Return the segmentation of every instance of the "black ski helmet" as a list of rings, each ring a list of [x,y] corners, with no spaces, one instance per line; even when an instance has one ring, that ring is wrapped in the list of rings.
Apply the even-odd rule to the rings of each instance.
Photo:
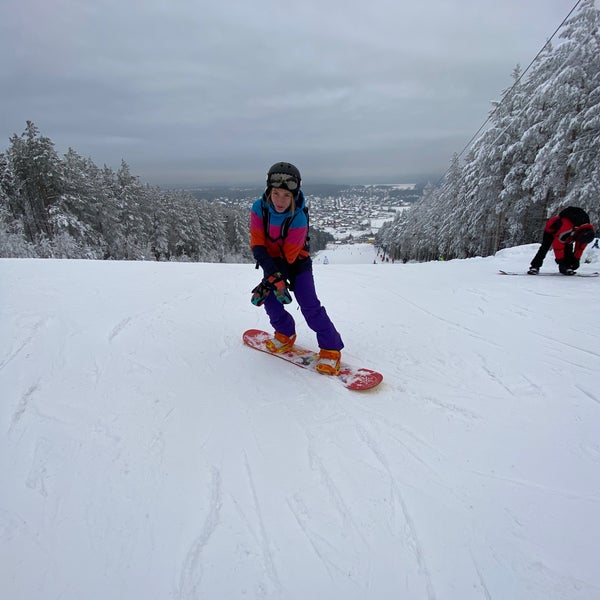
[[[297,184],[295,189],[289,189],[284,183],[281,187],[290,191],[296,200],[301,184],[301,174],[297,167],[290,163],[286,162],[279,162],[272,165],[268,171],[266,183],[267,185],[267,193],[271,191],[272,186],[271,181],[271,176],[277,174],[287,175],[294,178]]]
[[[568,206],[559,213],[559,216],[569,219],[575,226],[579,226],[585,224],[590,223],[590,219],[588,213],[580,207]]]

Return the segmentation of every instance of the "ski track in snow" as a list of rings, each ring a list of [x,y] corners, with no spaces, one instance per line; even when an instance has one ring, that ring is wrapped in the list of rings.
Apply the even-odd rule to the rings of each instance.
[[[10,434],[18,424],[21,419],[27,410],[30,402],[33,397],[40,387],[40,380],[37,380],[34,384],[30,386],[28,390],[22,395],[15,411],[12,416],[9,431]]]
[[[340,516],[343,526],[344,532],[353,531],[368,552],[369,548],[369,543],[357,523],[345,501],[344,496],[336,483],[335,479],[324,464],[323,459],[314,449],[312,442],[308,450],[309,455],[308,458],[311,468],[316,469],[325,488],[333,506]]]
[[[575,388],[582,392],[582,394],[594,402],[600,405],[600,399],[597,395],[592,392],[589,391],[581,386],[577,384],[575,384]]]
[[[394,296],[399,297],[404,303],[433,318],[451,327],[460,331],[464,331],[474,338],[496,347],[501,347],[496,343],[493,340],[487,339],[478,332],[462,323],[458,323],[444,316],[437,314],[410,300],[405,296],[395,293]]]
[[[392,499],[396,498],[400,506],[405,525],[404,531],[407,535],[407,542],[412,549],[421,573],[424,577],[427,596],[428,600],[435,600],[436,596],[434,591],[432,579],[427,566],[425,557],[426,555],[418,534],[416,524],[410,513],[406,502],[401,491],[401,487],[398,483],[389,464],[385,454],[374,439],[362,425],[356,425],[359,437],[366,445],[383,467],[389,478],[392,491]],[[393,502],[390,507],[391,512],[390,517],[390,523],[395,522],[395,506]],[[395,531],[391,532],[396,535]]]
[[[572,344],[569,343],[563,340],[559,340],[554,337],[544,334],[540,332],[536,332],[536,335],[553,343],[562,346],[590,355],[595,358],[600,358],[600,352],[590,349]]]
[[[108,341],[111,342],[127,327],[129,326],[132,321],[133,317],[126,317],[119,322],[115,327],[113,327],[108,336]]]
[[[437,407],[442,409],[452,415],[466,418],[468,420],[478,419],[482,418],[473,411],[469,410],[447,401],[443,401],[437,398],[427,396],[422,398],[421,400],[426,401],[432,404]]]
[[[258,523],[259,539],[262,556],[263,564],[268,577],[276,593],[281,592],[281,586],[274,562],[271,546],[272,546],[264,520],[260,503],[247,455],[244,452],[244,459],[247,478],[249,487],[251,491],[254,508]]]
[[[482,590],[484,595],[485,600],[492,600],[492,596],[486,584],[485,579],[476,559],[471,549],[470,553],[473,564]]]
[[[43,318],[36,322],[27,336],[19,343],[14,347],[9,349],[5,358],[0,361],[0,370],[4,369],[9,363],[15,359],[28,347],[38,334],[38,331],[47,323],[48,319]]]
[[[287,507],[331,581],[348,580],[354,588],[367,592],[371,585],[369,565],[356,565],[356,556],[363,553],[368,556],[371,549],[370,544],[346,500],[335,477],[327,467],[321,454],[315,447],[318,439],[307,428],[306,433],[308,438],[307,459],[310,467],[318,476],[319,485],[323,492],[323,502],[328,505],[336,516],[337,528],[348,546],[342,550],[339,546],[338,535],[330,537],[317,526],[318,516],[313,511],[321,508],[317,506],[312,506],[312,501],[301,492],[297,492],[287,499]]]
[[[210,503],[205,521],[202,529],[196,537],[187,552],[182,564],[178,587],[176,591],[176,597],[182,600],[193,598],[202,597],[200,589],[204,570],[202,562],[202,555],[211,537],[214,533],[219,523],[222,504],[221,475],[217,469],[213,467],[212,472]]]
[[[533,490],[537,492],[541,492],[540,496],[557,496],[569,500],[575,500],[587,502],[600,505],[600,493],[591,495],[580,494],[569,491],[538,484],[528,480],[522,480],[479,471],[475,470],[471,470],[472,473],[476,474],[480,477],[508,483],[517,487],[521,487]]]

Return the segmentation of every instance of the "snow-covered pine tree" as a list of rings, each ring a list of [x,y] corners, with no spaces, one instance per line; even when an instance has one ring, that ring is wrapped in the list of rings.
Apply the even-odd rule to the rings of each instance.
[[[577,14],[566,26],[564,34],[572,48],[570,56],[573,64],[580,63],[582,80],[581,99],[578,112],[572,116],[574,122],[571,126],[576,132],[572,144],[567,166],[571,185],[566,184],[565,203],[586,207],[594,224],[600,223],[600,149],[600,11],[596,9],[593,0],[584,0]]]
[[[11,165],[4,154],[0,154],[0,257],[30,257],[35,256],[35,247],[25,239],[22,222],[12,213],[10,199],[13,187],[14,177],[12,172]]]
[[[533,92],[532,104],[542,111],[537,120],[543,123],[543,137],[541,146],[529,171],[524,184],[533,190],[533,201],[547,204],[547,214],[553,213],[570,201],[580,198],[577,190],[589,180],[594,170],[590,160],[576,158],[596,155],[596,163],[600,144],[600,140],[584,131],[586,120],[598,99],[593,93],[597,87],[600,68],[599,12],[594,5],[594,0],[582,0],[577,11],[568,19],[560,33],[563,40],[552,53],[543,57],[530,78],[530,84]]]
[[[14,179],[10,208],[13,215],[21,220],[28,241],[35,242],[42,236],[51,238],[53,234],[49,209],[58,199],[62,191],[62,165],[51,140],[41,134],[32,121],[27,121],[25,132],[20,136],[12,135],[6,155],[11,164]]]

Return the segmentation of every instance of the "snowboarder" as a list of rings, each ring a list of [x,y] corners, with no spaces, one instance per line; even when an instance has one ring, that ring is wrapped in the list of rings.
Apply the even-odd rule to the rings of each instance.
[[[257,306],[264,305],[271,324],[275,331],[274,337],[266,342],[267,349],[275,353],[282,353],[293,347],[296,337],[295,320],[283,307],[292,301],[290,290],[294,294],[308,325],[316,334],[320,352],[316,369],[322,374],[339,375],[342,351],[344,345],[340,336],[316,294],[308,241],[308,215],[304,195],[301,189],[301,174],[295,166],[286,162],[278,162],[270,168],[267,175],[267,188],[261,197],[255,201],[251,209],[250,230],[250,245],[258,266],[263,269],[264,278],[252,291],[252,303]]]
[[[580,264],[581,257],[586,246],[591,243],[595,236],[594,228],[590,223],[589,215],[582,208],[570,206],[561,211],[558,215],[551,217],[545,224],[541,246],[531,262],[528,274],[537,275],[547,253],[551,246],[554,252],[556,262],[559,266],[560,273],[564,275],[574,275]]]

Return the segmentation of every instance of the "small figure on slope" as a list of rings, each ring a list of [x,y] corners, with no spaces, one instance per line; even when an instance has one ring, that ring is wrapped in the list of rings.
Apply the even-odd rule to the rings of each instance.
[[[290,163],[280,162],[273,165],[268,171],[266,192],[252,205],[250,224],[250,243],[254,256],[264,273],[264,278],[252,291],[252,303],[257,306],[264,305],[271,324],[275,331],[273,338],[267,341],[266,345],[271,352],[282,353],[292,348],[296,338],[295,320],[283,307],[292,301],[290,290],[294,294],[308,325],[316,334],[320,352],[316,369],[322,374],[339,375],[342,350],[344,345],[341,338],[316,294],[308,242],[308,215],[305,205],[305,198],[301,188],[301,176],[299,170]]]
[[[548,219],[544,228],[541,246],[531,262],[528,274],[537,275],[551,246],[554,252],[556,262],[559,266],[560,273],[564,275],[574,275],[580,264],[581,257],[586,246],[591,243],[595,236],[594,228],[590,223],[589,215],[580,207],[567,207],[557,215]]]

